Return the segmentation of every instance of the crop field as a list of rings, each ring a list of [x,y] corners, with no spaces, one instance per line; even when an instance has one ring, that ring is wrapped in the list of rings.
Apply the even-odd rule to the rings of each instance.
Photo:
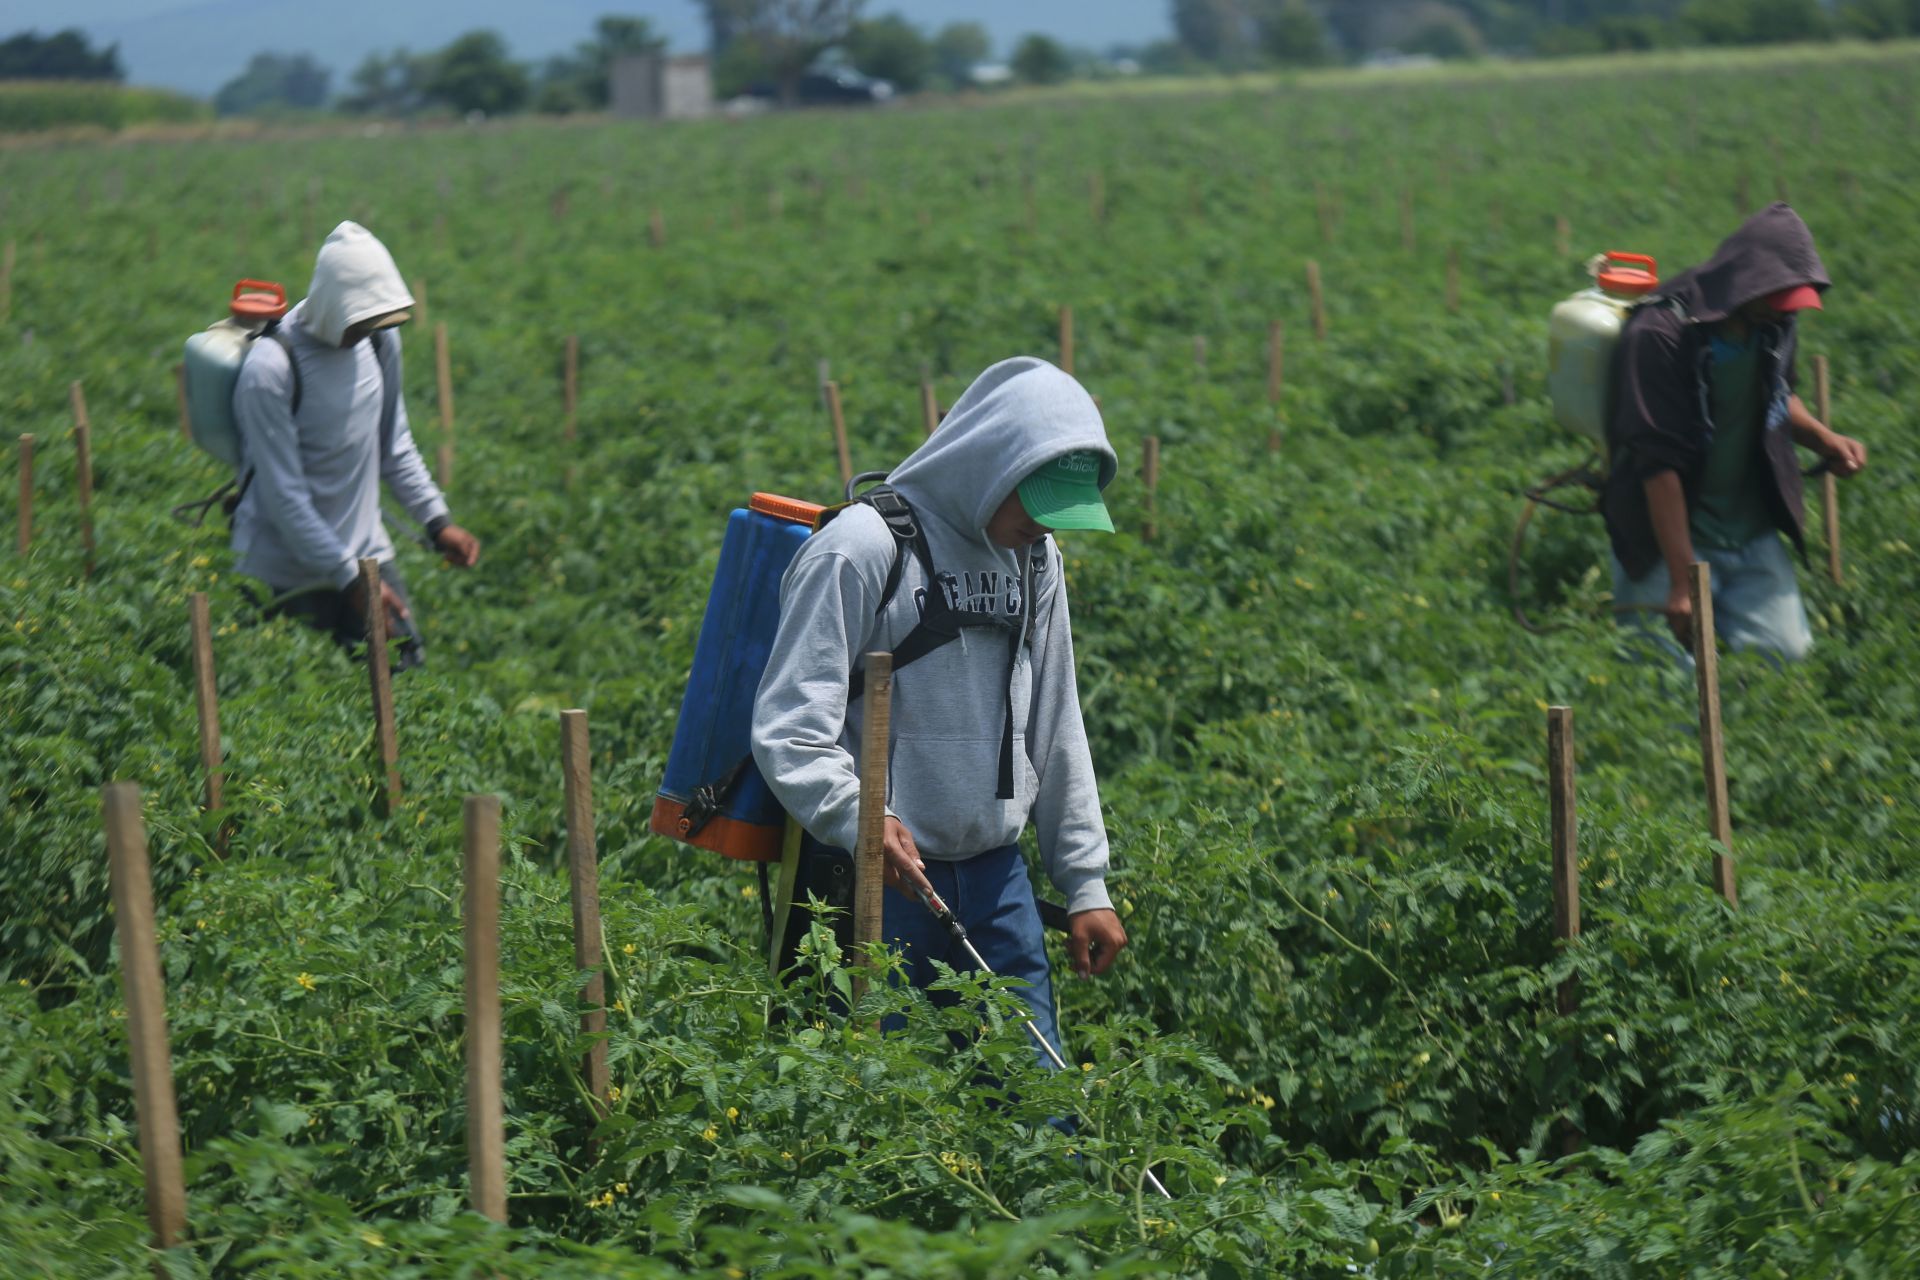
[[[168,1277],[1895,1276],[1920,1275],[1920,457],[1909,415],[1920,390],[1920,58],[1909,48],[1528,78],[1326,79],[1206,95],[1148,94],[642,128],[590,123],[0,148],[0,241],[14,244],[0,333],[0,430],[36,435],[32,549],[0,562],[0,1276]],[[886,468],[920,440],[923,369],[943,404],[997,358],[1058,353],[1060,308],[1124,466],[1108,497],[1121,534],[1064,536],[1082,694],[1131,948],[1104,979],[1060,984],[1069,1072],[1039,1072],[1003,992],[944,1015],[882,985],[850,1020],[766,978],[753,871],[646,832],[727,513],[757,489],[828,501],[840,484],[819,362],[840,385],[855,468]],[[1784,196],[1811,225],[1835,284],[1801,346],[1832,361],[1834,426],[1869,444],[1870,469],[1842,487],[1845,585],[1828,581],[1814,485],[1812,561],[1800,568],[1817,647],[1799,666],[1723,654],[1720,671],[1740,906],[1714,892],[1692,678],[1630,659],[1612,619],[1600,522],[1548,511],[1529,536],[1519,592],[1541,636],[1512,621],[1506,554],[1523,486],[1578,462],[1583,448],[1552,425],[1543,382],[1546,315],[1602,249],[1652,253],[1668,273],[1700,259],[1750,211]],[[225,478],[180,437],[172,366],[243,275],[305,287],[321,237],[348,216],[382,236],[427,306],[405,333],[410,417],[428,459],[443,445],[430,326],[451,340],[455,516],[486,543],[478,570],[456,574],[398,535],[430,661],[396,681],[403,803],[386,815],[363,664],[249,602],[218,519],[191,530],[168,513]],[[162,1256],[150,1245],[99,798],[113,779],[143,788],[187,1187],[187,1238]],[[462,797],[500,795],[507,1226],[468,1211],[461,916]],[[559,710],[588,710],[605,930],[612,1115],[596,1126],[582,1073],[563,826]],[[1550,872],[1545,711],[1574,708],[1583,935],[1557,945]],[[227,808],[203,815],[187,598],[211,596]],[[86,574],[69,385],[81,381],[91,416],[93,569]],[[578,438],[566,439],[561,375],[568,335],[579,340]],[[1159,441],[1154,520],[1134,462]],[[1269,402],[1269,325],[1285,343],[1278,406]],[[878,1011],[913,1004],[908,1033],[874,1035]],[[1316,338],[1307,263],[1318,266],[1326,334]],[[1141,1190],[1149,1157],[1175,1199]]]

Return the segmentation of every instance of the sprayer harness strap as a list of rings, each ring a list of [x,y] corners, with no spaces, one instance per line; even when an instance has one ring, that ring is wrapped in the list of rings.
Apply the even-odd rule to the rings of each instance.
[[[1005,709],[996,780],[996,799],[1011,800],[1015,796],[1012,685],[1023,640],[1030,642],[1031,628],[1020,621],[1011,621],[995,614],[964,611],[952,606],[934,566],[924,531],[904,497],[883,482],[853,500],[871,507],[886,523],[895,540],[896,550],[875,615],[882,616],[899,588],[906,554],[910,550],[920,563],[928,581],[919,622],[893,651],[893,668],[896,672],[959,638],[965,629],[1003,630],[1007,637],[1007,665]],[[1048,539],[1035,543],[1023,569],[1022,603],[1031,613],[1032,579],[1046,563]],[[864,671],[856,668],[849,675],[849,703],[864,693]],[[844,507],[823,514],[822,525]]]

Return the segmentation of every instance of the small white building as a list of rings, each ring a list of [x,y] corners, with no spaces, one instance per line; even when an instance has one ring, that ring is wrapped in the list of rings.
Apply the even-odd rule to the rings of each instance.
[[[624,55],[614,59],[609,69],[610,111],[616,118],[689,119],[705,117],[715,110],[709,59],[702,55],[668,56],[656,55]]]

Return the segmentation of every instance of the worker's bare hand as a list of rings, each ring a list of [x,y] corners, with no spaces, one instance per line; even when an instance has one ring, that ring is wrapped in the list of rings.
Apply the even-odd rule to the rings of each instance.
[[[1819,448],[1833,474],[1842,478],[1848,478],[1864,470],[1867,462],[1867,450],[1863,443],[1855,439],[1829,431]]]
[[[474,535],[460,526],[450,524],[443,527],[435,540],[435,544],[449,564],[459,568],[470,568],[477,564],[480,553],[480,542]]]
[[[930,882],[924,874],[925,864],[918,853],[912,835],[897,818],[889,816],[885,819],[883,843],[885,858],[884,883],[911,900],[915,897],[914,889],[918,888],[930,897],[937,896]]]
[[[381,598],[390,626],[398,621],[410,618],[410,612],[399,594],[391,584],[382,578],[380,582]],[[356,579],[348,592],[349,601],[353,609],[363,617],[367,617],[364,579]]]
[[[1693,636],[1693,606],[1690,592],[1682,591],[1670,592],[1664,610],[1665,618],[1671,632],[1682,648],[1691,652]]]
[[[1075,973],[1082,978],[1104,973],[1111,967],[1119,951],[1128,945],[1128,938],[1116,912],[1108,907],[1074,913],[1069,918],[1069,957]]]

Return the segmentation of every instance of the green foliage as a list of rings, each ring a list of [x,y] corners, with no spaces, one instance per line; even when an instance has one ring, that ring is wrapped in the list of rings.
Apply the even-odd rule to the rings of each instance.
[[[1050,37],[1036,33],[1024,37],[1015,48],[1009,65],[1016,78],[1028,84],[1044,85],[1058,83],[1066,78],[1071,68],[1070,59],[1064,47]]]
[[[0,79],[68,79],[88,81],[121,81],[125,74],[120,62],[117,44],[96,51],[84,32],[71,27],[44,38],[33,31],[18,33],[0,42]]]
[[[243,73],[222,87],[214,96],[214,108],[220,115],[242,115],[277,109],[317,109],[326,103],[331,72],[317,64],[307,55],[286,55],[264,52],[254,56]]]
[[[934,68],[934,48],[916,26],[898,12],[871,19],[863,19],[853,25],[845,41],[845,52],[855,67],[868,75],[887,80],[902,92],[914,92],[924,87]]]
[[[1121,1276],[1905,1276],[1920,1270],[1920,934],[1915,905],[1917,503],[1906,408],[1920,389],[1914,259],[1887,229],[1910,215],[1911,52],[1669,56],[1651,74],[1449,75],[1385,85],[1306,76],[1279,90],[630,129],[588,124],[10,150],[2,218],[18,253],[0,351],[0,411],[38,439],[34,547],[0,571],[0,1275],[151,1276],[97,788],[118,777],[143,786],[189,1184],[191,1238],[166,1264],[195,1277]],[[811,987],[775,990],[758,959],[759,888],[747,870],[652,837],[647,826],[726,515],[754,488],[819,498],[838,486],[815,383],[824,357],[842,386],[856,467],[886,467],[916,445],[922,362],[944,403],[995,358],[1052,348],[1057,305],[1075,305],[1078,367],[1129,464],[1150,434],[1163,448],[1152,543],[1130,465],[1108,493],[1122,534],[1064,538],[1081,694],[1113,850],[1112,892],[1134,944],[1104,979],[1058,984],[1071,1072],[1038,1071],[1005,991],[960,974],[954,1012],[882,983],[848,1015],[849,972],[823,949]],[[1729,911],[1710,889],[1690,681],[1622,658],[1596,523],[1549,512],[1529,542],[1518,585],[1545,636],[1512,625],[1504,557],[1522,486],[1578,460],[1550,423],[1541,367],[1543,318],[1599,248],[1645,249],[1669,272],[1705,256],[1755,194],[1790,188],[1836,283],[1802,343],[1833,358],[1835,420],[1872,447],[1872,467],[1844,489],[1848,585],[1801,572],[1818,645],[1794,668],[1728,654],[1721,673],[1742,907]],[[487,544],[479,569],[456,574],[402,543],[430,662],[397,681],[405,804],[381,818],[364,667],[317,634],[257,618],[217,528],[186,529],[167,510],[223,478],[178,436],[171,365],[240,275],[304,282],[319,234],[341,216],[372,226],[448,327],[460,409],[456,512]],[[502,970],[510,1226],[466,1213],[459,801],[482,790],[503,795]],[[597,1127],[582,1091],[555,714],[590,710],[615,1104]],[[1576,707],[1583,935],[1554,940],[1540,720],[1552,702]],[[212,602],[228,810],[202,815],[185,602],[197,590]],[[98,563],[83,575],[67,385],[82,378],[92,410]],[[407,334],[411,421],[429,457],[440,442],[425,334]],[[578,441],[556,431],[566,334],[580,336]],[[1265,399],[1267,324],[1285,323],[1285,387],[1277,412]],[[1320,262],[1331,327],[1315,342],[1301,267]],[[634,211],[659,206],[671,240],[654,252]],[[1147,1158],[1179,1198],[1139,1195]],[[1460,262],[1460,311],[1444,307],[1449,250]]]
[[[530,96],[530,83],[525,69],[510,60],[504,40],[492,31],[474,31],[460,37],[430,58],[419,88],[429,101],[441,103],[460,113],[479,112],[488,115],[509,114],[524,105]]]
[[[26,80],[0,82],[0,133],[29,132],[75,126],[94,126],[113,130],[146,123],[182,123],[205,119],[210,113],[204,103],[171,91],[123,86],[110,81]]]

